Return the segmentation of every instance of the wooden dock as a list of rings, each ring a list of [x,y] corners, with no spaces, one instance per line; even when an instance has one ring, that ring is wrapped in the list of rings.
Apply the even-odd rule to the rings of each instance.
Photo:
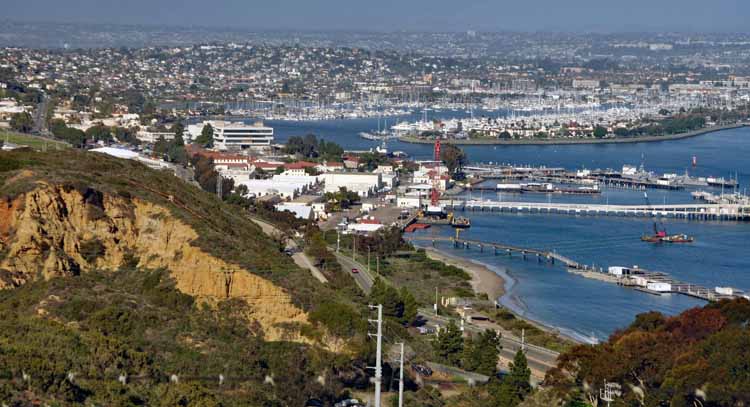
[[[526,248],[498,243],[486,242],[478,240],[468,239],[457,239],[450,237],[417,237],[406,238],[410,241],[431,241],[433,246],[438,242],[450,242],[456,247],[461,247],[467,249],[474,247],[483,252],[485,248],[493,250],[495,255],[504,255],[508,256],[519,255],[525,260],[527,259],[536,258],[538,262],[548,262],[552,264],[559,263],[566,267],[576,269],[582,267],[579,263],[560,254],[552,251],[547,251],[531,248]]]

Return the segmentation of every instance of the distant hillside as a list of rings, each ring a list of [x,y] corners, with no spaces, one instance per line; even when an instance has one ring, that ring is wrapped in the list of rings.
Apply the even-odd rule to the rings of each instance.
[[[261,400],[250,405],[300,405],[305,397],[331,397],[340,389],[331,375],[348,371],[338,366],[328,352],[350,352],[310,315],[324,302],[337,301],[337,294],[311,277],[280,252],[279,244],[267,236],[238,209],[220,202],[216,197],[178,179],[170,173],[151,170],[141,164],[94,153],[69,150],[50,152],[17,151],[0,153],[0,289],[0,340],[0,377],[12,380],[10,385],[0,379],[0,400],[21,396],[22,383],[17,382],[24,373],[32,375],[32,396],[47,400],[82,401],[111,396],[102,405],[119,405],[115,400],[137,397],[142,405],[159,405],[155,400],[169,400],[173,391],[204,401],[186,405],[211,405],[212,400],[235,400],[216,387],[219,373],[241,381],[238,400]],[[163,386],[170,375],[211,376],[208,386],[203,379],[186,381],[184,387]],[[119,386],[115,380],[121,374],[142,379],[144,388]],[[64,379],[70,371],[81,377],[80,381]],[[289,388],[308,389],[287,395]],[[337,305],[346,312],[354,312],[345,304]],[[259,402],[277,399],[277,404]],[[293,387],[282,385],[293,380]]]
[[[620,388],[620,394],[616,395],[618,405],[671,406],[750,406],[750,301],[739,299],[709,304],[702,308],[690,309],[677,316],[669,317],[653,312],[638,315],[631,326],[612,335],[607,342],[595,346],[581,345],[560,356],[558,368],[549,372],[545,382],[559,397],[571,399],[573,405],[602,403],[599,391],[605,382],[616,383]]]

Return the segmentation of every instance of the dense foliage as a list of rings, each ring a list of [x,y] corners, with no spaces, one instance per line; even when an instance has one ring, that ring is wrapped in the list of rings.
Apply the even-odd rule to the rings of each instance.
[[[731,301],[723,301],[688,310],[677,316],[669,317],[653,312],[638,315],[631,326],[612,335],[607,342],[597,345],[581,345],[562,355],[557,369],[549,371],[546,382],[561,394],[570,398],[580,397],[592,404],[598,400],[600,388],[604,382],[613,382],[621,385],[621,394],[618,398],[629,405],[645,405],[650,406],[669,405],[733,406],[748,405],[750,399],[750,302],[742,299]]]
[[[320,350],[297,344],[263,342],[257,332],[241,315],[245,306],[243,302],[228,300],[215,308],[195,303],[193,298],[177,291],[167,273],[159,270],[138,270],[126,267],[115,273],[91,272],[79,276],[32,283],[15,290],[0,292],[0,400],[23,404],[35,399],[54,405],[96,405],[119,406],[130,405],[175,406],[261,405],[266,406],[301,405],[310,397],[331,401],[338,398],[341,391],[340,380],[327,380],[324,385],[314,379],[320,374],[333,375],[341,360]],[[349,310],[334,309],[340,317]]]
[[[295,136],[290,137],[286,145],[285,150],[288,154],[297,155],[307,159],[317,159],[325,161],[341,161],[344,152],[343,148],[336,143],[319,139],[314,134],[309,134],[303,137]]]

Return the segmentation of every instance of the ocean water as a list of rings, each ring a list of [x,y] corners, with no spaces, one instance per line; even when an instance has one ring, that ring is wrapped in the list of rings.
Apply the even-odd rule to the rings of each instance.
[[[681,245],[656,245],[640,242],[640,235],[652,232],[652,219],[531,214],[465,212],[472,219],[472,227],[463,233],[464,238],[483,240],[556,251],[579,262],[605,267],[638,265],[646,269],[665,272],[680,280],[712,287],[731,286],[750,291],[750,222],[693,221],[670,219],[663,222],[669,233],[684,233],[695,236],[696,243]],[[487,264],[510,279],[508,293],[500,301],[530,318],[582,339],[596,338],[603,339],[617,329],[627,326],[638,313],[654,310],[669,314],[676,314],[688,308],[703,305],[703,301],[675,294],[656,296],[569,274],[562,267],[536,263],[536,258],[524,261],[518,257],[495,256],[492,250],[456,249],[447,243],[438,243],[438,247],[449,253]],[[625,164],[645,164],[646,168],[657,173],[689,171],[691,175],[738,177],[743,191],[750,181],[750,127],[713,133],[689,139],[650,143],[594,145],[534,146],[468,146],[464,148],[471,161],[512,163],[526,165],[574,168],[620,168]],[[352,150],[366,150],[379,144],[359,138],[357,133],[377,128],[377,119],[313,122],[269,122],[275,129],[278,140],[283,141],[290,136],[312,133]],[[598,196],[570,196],[522,195],[473,192],[472,197],[485,199],[640,204],[644,202],[643,192],[606,189]],[[690,202],[689,191],[663,191],[649,190],[648,195],[653,204]],[[389,149],[404,151],[416,158],[427,159],[432,153],[432,146],[389,141]],[[432,235],[449,236],[454,232],[447,227],[435,227],[415,234],[428,237]],[[437,117],[462,116],[464,112],[432,113]],[[691,165],[691,156],[697,156],[698,164],[694,169]]]

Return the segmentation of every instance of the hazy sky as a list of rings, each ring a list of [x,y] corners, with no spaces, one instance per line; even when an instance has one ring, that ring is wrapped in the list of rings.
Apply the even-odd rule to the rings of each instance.
[[[0,17],[15,20],[183,25],[226,26],[248,29],[354,30],[466,31],[470,29],[486,31],[518,30],[527,31],[671,31],[750,31],[750,0],[475,0],[180,0],[0,0]]]

